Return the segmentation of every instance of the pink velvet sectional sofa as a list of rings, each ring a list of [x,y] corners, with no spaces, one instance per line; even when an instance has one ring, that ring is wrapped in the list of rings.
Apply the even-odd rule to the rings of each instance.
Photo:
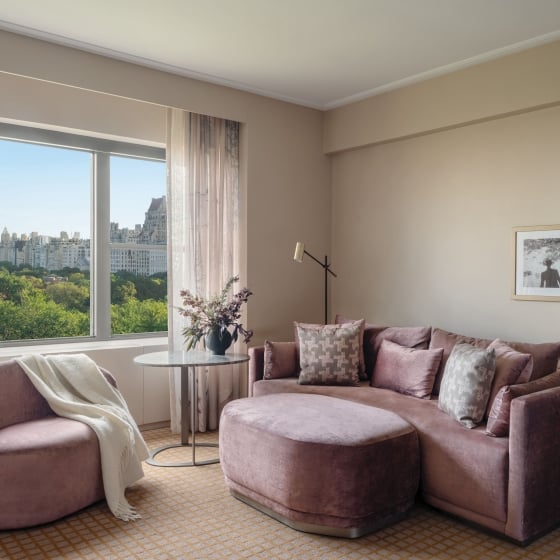
[[[413,426],[419,435],[420,481],[419,497],[432,506],[524,545],[560,525],[560,487],[558,480],[560,465],[560,373],[558,369],[560,342],[537,344],[491,340],[469,337],[430,327],[381,327],[366,325],[363,331],[361,352],[363,363],[358,382],[338,384],[305,381],[300,378],[299,346],[294,342],[266,342],[265,346],[250,348],[249,397],[282,393],[301,393],[320,394],[365,404],[396,413]],[[475,353],[478,348],[492,358],[495,369],[483,417],[474,424],[440,406],[440,393],[453,391],[451,362],[460,348]],[[343,317],[336,317],[339,323],[348,322]]]

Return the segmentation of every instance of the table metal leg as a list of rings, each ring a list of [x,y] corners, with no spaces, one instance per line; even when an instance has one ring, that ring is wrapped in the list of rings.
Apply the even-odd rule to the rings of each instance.
[[[185,366],[181,368],[181,444],[170,444],[159,447],[151,451],[146,463],[153,466],[166,467],[185,467],[214,464],[219,463],[219,458],[210,459],[197,462],[195,456],[196,447],[218,447],[217,443],[196,443],[196,419],[197,403],[196,378],[196,368],[193,366]],[[168,449],[179,447],[191,447],[192,451],[192,460],[188,462],[180,462],[164,463],[160,462],[155,459],[156,455]],[[190,405],[189,404],[189,375],[191,376]],[[189,423],[192,439],[192,443],[189,443]]]

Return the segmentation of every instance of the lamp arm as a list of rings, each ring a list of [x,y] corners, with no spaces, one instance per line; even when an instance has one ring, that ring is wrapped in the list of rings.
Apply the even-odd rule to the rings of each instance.
[[[306,250],[304,250],[304,253],[311,258],[316,262],[328,272],[335,277],[337,277],[337,276],[330,268],[330,264],[326,263],[327,259],[325,256],[325,262],[323,262],[318,259],[311,254]]]

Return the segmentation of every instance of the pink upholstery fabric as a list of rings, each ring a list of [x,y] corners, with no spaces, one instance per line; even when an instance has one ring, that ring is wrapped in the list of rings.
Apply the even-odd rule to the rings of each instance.
[[[297,377],[266,381],[262,381],[262,349],[254,348],[249,368],[249,393],[256,395],[294,392],[327,395],[394,411],[414,425],[419,434],[421,454],[421,490],[423,499],[433,506],[507,536],[521,544],[527,544],[559,524],[560,485],[556,484],[559,464],[560,432],[558,425],[560,406],[560,387],[549,388],[513,399],[510,408],[510,438],[486,438],[484,425],[468,431],[437,407],[437,400],[420,400],[389,390],[369,387],[368,382],[361,382],[359,387],[302,386],[297,384]],[[557,344],[538,345],[519,343],[506,343],[519,352],[532,354],[538,373],[552,367],[554,373],[557,360]],[[491,342],[478,339],[481,347]]]
[[[374,370],[377,353],[382,341],[386,339],[402,346],[411,348],[424,349],[428,348],[431,332],[431,327],[393,327],[379,326],[368,323],[365,323],[364,334],[364,341],[363,346],[366,375],[359,378],[362,380],[367,379],[371,379]],[[335,322],[340,323],[352,322],[352,320],[342,315],[336,315]]]
[[[278,394],[269,396],[232,401],[224,408],[220,423],[220,450],[221,464],[228,486],[291,519],[316,525],[347,528],[359,528],[406,511],[413,503],[418,484],[418,444],[416,432],[406,421],[391,412],[319,395],[299,394]],[[266,383],[285,380],[271,380]]]
[[[511,402],[516,398],[540,391],[552,388],[560,387],[560,370],[549,375],[527,383],[506,386],[500,389],[491,408],[487,424],[487,434],[492,436],[499,437],[508,436],[509,432]]]
[[[5,362],[0,363],[0,429],[18,423],[37,419],[54,414],[44,398],[36,391],[28,377],[25,374],[15,360],[10,360]]]
[[[494,349],[496,354],[496,367],[485,416],[487,419],[493,405],[494,399],[502,387],[516,383],[521,379],[525,379],[530,378],[533,366],[533,357],[529,354],[524,354],[516,351],[500,340],[496,339],[489,345],[488,349]]]
[[[517,381],[520,383],[537,379],[554,372],[559,368],[560,350],[560,342],[550,343],[543,343],[507,342],[505,343],[518,352],[531,354],[533,357],[533,370],[529,378],[522,377]]]
[[[83,423],[51,415],[41,419],[11,425],[0,430],[0,490],[2,497],[2,507],[0,511],[0,529],[12,529],[31,526],[52,521],[76,511],[104,498],[98,440],[94,432]]]
[[[443,353],[442,360],[436,378],[434,385],[433,394],[438,395],[440,390],[441,382],[447,361],[455,345],[459,342],[464,342],[480,348],[487,348],[492,341],[490,340],[466,336],[454,333],[438,328],[432,328],[429,349],[443,348]]]
[[[296,346],[293,342],[274,342],[265,340],[264,361],[264,379],[272,379],[292,376],[298,372],[299,368]]]
[[[510,472],[508,510],[506,534],[520,542],[525,542],[538,536],[558,525],[560,497],[560,486],[557,482],[558,474],[560,439],[560,431],[558,425],[560,406],[560,388],[551,388],[514,399],[511,404],[510,415],[510,437],[502,439],[486,438],[490,440],[510,442]]]
[[[56,416],[43,398],[35,389],[26,374],[14,360],[0,362],[0,494],[1,498],[0,517],[0,530],[21,528],[49,522],[74,512],[104,498],[98,439],[93,431],[83,423]],[[115,380],[110,373],[101,369],[109,382],[116,386]]]
[[[508,465],[508,440],[486,437],[483,425],[469,431],[438,408],[437,400],[418,399],[389,390],[369,387],[365,381],[358,387],[298,386],[296,377],[283,379],[256,382],[252,390],[255,396],[294,392],[320,394],[337,397],[395,412],[415,427],[419,433],[421,455],[421,487],[424,500],[433,504],[432,497],[444,504],[443,509],[448,509],[444,503],[452,504],[455,511],[465,518],[489,527],[494,530],[504,530],[507,507]]]
[[[436,374],[442,357],[443,349],[425,350],[403,347],[385,338],[380,345],[371,384],[372,386],[390,389],[419,398],[430,399]]]

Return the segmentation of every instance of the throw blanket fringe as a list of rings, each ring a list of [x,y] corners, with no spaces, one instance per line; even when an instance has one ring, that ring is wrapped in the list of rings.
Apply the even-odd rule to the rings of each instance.
[[[27,354],[16,359],[40,394],[45,398],[52,409],[57,415],[85,423],[93,429],[99,439],[102,473],[106,500],[109,508],[116,517],[126,521],[140,518],[140,514],[127,502],[124,489],[144,476],[141,461],[147,458],[149,453],[143,438],[121,394],[107,380],[94,361],[84,354],[52,355]]]

